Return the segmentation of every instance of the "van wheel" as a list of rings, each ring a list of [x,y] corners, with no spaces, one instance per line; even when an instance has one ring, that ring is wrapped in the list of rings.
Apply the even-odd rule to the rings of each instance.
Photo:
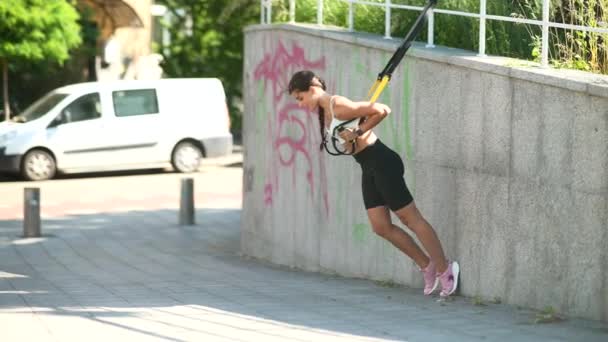
[[[21,173],[22,177],[27,180],[34,181],[53,179],[56,173],[56,163],[53,157],[48,153],[42,150],[32,150],[25,155],[22,162]]]
[[[199,169],[203,155],[201,149],[193,143],[189,142],[180,142],[174,149],[172,156],[172,164],[174,168],[177,172],[188,173],[197,171]]]

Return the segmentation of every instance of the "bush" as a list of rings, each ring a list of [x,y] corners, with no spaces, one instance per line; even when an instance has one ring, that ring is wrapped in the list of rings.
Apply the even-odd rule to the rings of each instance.
[[[608,66],[607,45],[608,35],[561,29],[551,29],[550,34],[550,59],[554,66],[572,68],[608,74]],[[522,59],[540,61],[541,26],[489,20],[486,23],[486,53]],[[555,22],[596,27],[608,27],[608,0],[552,0],[550,20]],[[435,13],[435,44],[475,51],[479,50],[479,19]],[[508,16],[538,20],[542,20],[542,0],[487,1],[487,13],[493,15]],[[354,30],[384,35],[385,25],[385,13],[383,7],[354,4]],[[340,0],[324,0],[323,17],[323,24],[345,27],[348,25],[348,2]],[[404,37],[420,12],[394,8],[391,12],[391,35],[395,37]],[[302,23],[317,23],[317,0],[296,0],[296,21]],[[437,8],[479,13],[480,0],[440,0]],[[289,20],[289,0],[274,2],[273,13],[273,22],[285,22]],[[423,6],[427,0],[392,0],[392,4],[402,4],[416,6]],[[423,30],[417,40],[426,41],[427,30]],[[384,3],[384,0],[368,0],[368,2]]]

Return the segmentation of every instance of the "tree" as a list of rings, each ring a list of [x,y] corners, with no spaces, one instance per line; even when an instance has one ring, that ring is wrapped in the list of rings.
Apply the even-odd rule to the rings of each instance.
[[[164,56],[162,66],[165,74],[171,77],[217,77],[221,79],[227,92],[228,105],[230,109],[232,123],[235,130],[240,130],[241,114],[237,103],[242,96],[243,38],[243,30],[245,26],[259,22],[260,0],[157,0],[157,3],[165,5],[170,13],[172,19],[164,24],[170,35],[170,44],[159,48],[159,52]]]
[[[52,90],[70,84],[97,80],[95,65],[95,58],[99,52],[97,43],[100,32],[94,20],[94,12],[84,3],[79,0],[77,8],[80,16],[79,23],[81,30],[82,45],[69,51],[70,57],[61,64],[57,63],[38,62],[19,59],[10,65],[8,76],[10,81],[10,101],[12,116],[19,112]],[[1,114],[0,121],[5,117]],[[0,114],[2,109],[0,103]]]
[[[80,27],[78,23],[79,16],[74,6],[68,0],[1,0],[0,5],[0,64],[2,68],[4,112],[7,122],[10,117],[8,82],[8,73],[9,63],[17,61],[25,61],[51,63],[57,62],[61,64],[69,58],[69,50],[81,44]]]

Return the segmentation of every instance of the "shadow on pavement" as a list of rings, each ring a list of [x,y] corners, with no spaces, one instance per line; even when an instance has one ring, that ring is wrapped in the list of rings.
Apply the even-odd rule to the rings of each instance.
[[[41,315],[85,320],[99,324],[105,329],[118,328],[128,333],[176,341],[189,341],[176,332],[234,338],[237,334],[240,340],[298,339],[317,340],[329,337],[344,337],[347,341],[365,337],[402,340],[409,339],[439,340],[456,333],[459,340],[511,339],[514,329],[518,330],[517,340],[589,340],[605,341],[608,336],[606,325],[590,322],[573,324],[574,320],[556,324],[536,325],[531,323],[531,312],[501,305],[478,307],[460,297],[449,303],[438,304],[431,298],[420,296],[420,289],[380,286],[374,282],[299,271],[245,258],[239,255],[241,209],[205,208],[196,211],[196,226],[178,226],[178,210],[135,211],[66,216],[54,219],[43,219],[42,230],[46,237],[31,239],[21,239],[21,220],[0,220],[0,313],[16,315],[37,312]]]
[[[325,295],[323,289],[338,289],[339,284],[334,277],[295,271],[240,257],[240,209],[198,209],[196,215],[197,226],[178,226],[178,210],[137,211],[69,216],[42,220],[42,238],[22,239],[21,220],[0,220],[0,285],[8,283],[13,290],[0,292],[0,312],[26,313],[36,309],[45,315],[82,318],[147,336],[176,341],[185,341],[168,333],[175,329],[207,334],[224,330],[235,330],[253,336],[244,340],[264,340],[264,336],[275,338],[288,330],[322,330],[326,333],[382,337],[387,336],[348,318],[350,308],[344,308],[345,302]],[[142,319],[152,325],[160,324],[167,327],[163,334],[120,320],[127,317]],[[324,286],[306,293],[300,290],[319,283]],[[365,289],[374,283],[359,280],[358,288]]]

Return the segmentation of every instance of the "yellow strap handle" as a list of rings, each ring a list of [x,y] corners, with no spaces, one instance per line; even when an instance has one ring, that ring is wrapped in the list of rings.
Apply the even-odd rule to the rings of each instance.
[[[386,75],[382,77],[382,80],[376,80],[376,81],[370,90],[368,94],[369,95],[373,90],[373,95],[369,101],[370,102],[375,103],[378,98],[384,89],[387,85],[390,79],[391,78],[387,75]]]
[[[371,98],[372,95],[375,91],[380,83],[380,80],[376,79],[376,80],[372,86],[369,90],[367,94],[366,98]]]

